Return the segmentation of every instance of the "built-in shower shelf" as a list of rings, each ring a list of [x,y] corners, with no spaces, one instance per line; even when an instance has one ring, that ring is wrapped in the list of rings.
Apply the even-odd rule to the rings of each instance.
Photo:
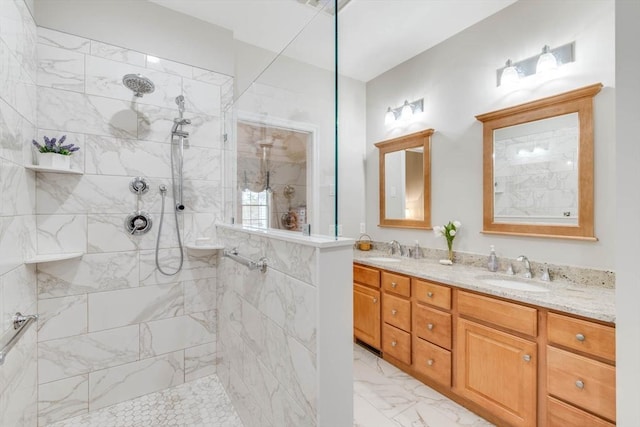
[[[37,172],[48,172],[52,173],[71,174],[81,175],[84,173],[78,170],[72,169],[63,169],[59,168],[47,167],[36,165],[27,164],[27,165],[23,166],[27,169],[33,170]]]
[[[203,245],[189,244],[185,244],[185,247],[190,250],[205,251],[212,251],[224,249],[224,245],[220,244],[211,244]]]
[[[82,257],[84,254],[80,252],[75,253],[70,253],[50,254],[38,255],[32,258],[25,260],[25,264],[47,263],[50,262],[60,261],[78,258]]]

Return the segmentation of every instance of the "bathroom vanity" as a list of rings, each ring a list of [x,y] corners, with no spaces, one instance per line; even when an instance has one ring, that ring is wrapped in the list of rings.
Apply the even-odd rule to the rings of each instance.
[[[506,280],[505,276],[495,273],[491,276],[483,269],[463,265],[441,266],[435,261],[398,258],[393,261],[372,261],[373,254],[354,253],[354,338],[379,351],[382,358],[497,425],[522,426],[615,426],[615,360],[614,289],[593,286],[580,286],[559,282],[540,285],[533,292],[489,285],[490,279]]]

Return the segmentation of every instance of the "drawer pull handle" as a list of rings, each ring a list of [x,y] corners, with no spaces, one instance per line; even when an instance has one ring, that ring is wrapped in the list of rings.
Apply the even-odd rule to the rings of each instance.
[[[430,323],[427,325],[427,329],[429,330],[433,330],[434,326],[432,323]]]
[[[580,333],[577,333],[579,334],[575,334],[577,335],[575,336],[577,340],[581,342],[585,341],[586,338],[585,335],[584,335]]]
[[[397,287],[397,283],[396,282],[392,282],[391,285],[392,288],[396,288]]]
[[[576,387],[580,389],[584,389],[585,384],[584,383],[582,380],[577,380],[575,383]]]
[[[430,298],[434,297],[433,296],[433,292],[427,292],[427,296]]]
[[[392,341],[391,344],[392,347],[396,347],[397,346],[397,342],[396,341]]]
[[[526,362],[530,362],[531,360],[531,356],[529,354],[525,354],[523,357],[523,360]]]
[[[391,313],[394,317],[397,313],[397,310],[393,309],[392,308]]]
[[[374,298],[372,299],[374,304],[378,302],[378,299],[376,297],[372,297]]]
[[[433,359],[430,359],[427,361],[427,365],[432,366],[434,364],[434,360]]]

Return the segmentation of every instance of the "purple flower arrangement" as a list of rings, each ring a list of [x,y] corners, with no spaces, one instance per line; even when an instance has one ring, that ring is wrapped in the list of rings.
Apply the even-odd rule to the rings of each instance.
[[[69,156],[80,149],[80,147],[77,147],[73,144],[62,145],[66,139],[66,135],[63,135],[58,141],[55,137],[50,139],[46,136],[44,136],[44,145],[39,144],[36,140],[32,140],[33,145],[37,148],[40,153],[54,153]]]

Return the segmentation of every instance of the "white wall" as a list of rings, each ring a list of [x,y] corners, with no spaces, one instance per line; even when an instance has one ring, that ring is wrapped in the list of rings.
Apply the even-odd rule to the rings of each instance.
[[[23,264],[24,259],[34,257],[36,248],[35,185],[35,173],[23,167],[24,162],[30,159],[30,140],[35,137],[36,109],[36,25],[23,0],[0,0],[0,336],[8,338],[13,336],[12,316],[18,311],[24,314],[35,314],[37,310],[35,266]],[[35,427],[37,423],[37,339],[36,325],[32,324],[8,355],[0,370],[0,426]]]
[[[640,381],[640,311],[637,306],[640,299],[640,289],[638,285],[638,264],[637,257],[640,252],[640,230],[637,226],[640,215],[640,195],[637,190],[640,180],[640,146],[637,141],[640,130],[640,107],[637,101],[640,90],[640,81],[637,70],[640,69],[640,52],[637,47],[637,42],[640,38],[640,1],[618,0],[616,4],[616,83],[617,87],[616,104],[616,170],[617,188],[616,241],[615,254],[616,258],[617,378],[617,425],[622,427],[636,426],[640,417],[640,389],[638,385]]]
[[[455,219],[464,224],[454,243],[454,250],[488,254],[489,245],[495,244],[498,256],[516,257],[522,253],[537,261],[609,269],[614,269],[614,254],[615,216],[610,208],[615,202],[615,162],[612,147],[614,135],[614,4],[612,0],[545,2],[524,0],[516,3],[367,83],[367,164],[366,173],[367,227],[374,240],[387,241],[394,239],[406,244],[418,239],[423,246],[445,249],[445,239],[435,237],[431,232],[378,227],[378,154],[373,144],[386,139],[432,127],[436,131],[432,139],[432,225],[441,225]],[[595,98],[595,228],[599,242],[583,242],[557,239],[525,238],[481,234],[482,224],[482,124],[475,119],[476,115],[588,85],[602,81],[605,87]],[[576,62],[563,66],[553,79],[545,81],[532,77],[523,82],[520,90],[509,90],[495,85],[495,70],[501,67],[508,58],[515,60],[525,59],[539,52],[543,45],[557,46],[576,40]],[[410,125],[390,129],[383,124],[386,108],[400,106],[405,99],[411,102],[422,97],[425,101],[423,114]]]
[[[76,35],[135,50],[229,75],[233,74],[233,55],[232,32],[209,23],[179,13],[147,1],[131,0],[35,0],[36,20],[39,26],[50,28]]]

